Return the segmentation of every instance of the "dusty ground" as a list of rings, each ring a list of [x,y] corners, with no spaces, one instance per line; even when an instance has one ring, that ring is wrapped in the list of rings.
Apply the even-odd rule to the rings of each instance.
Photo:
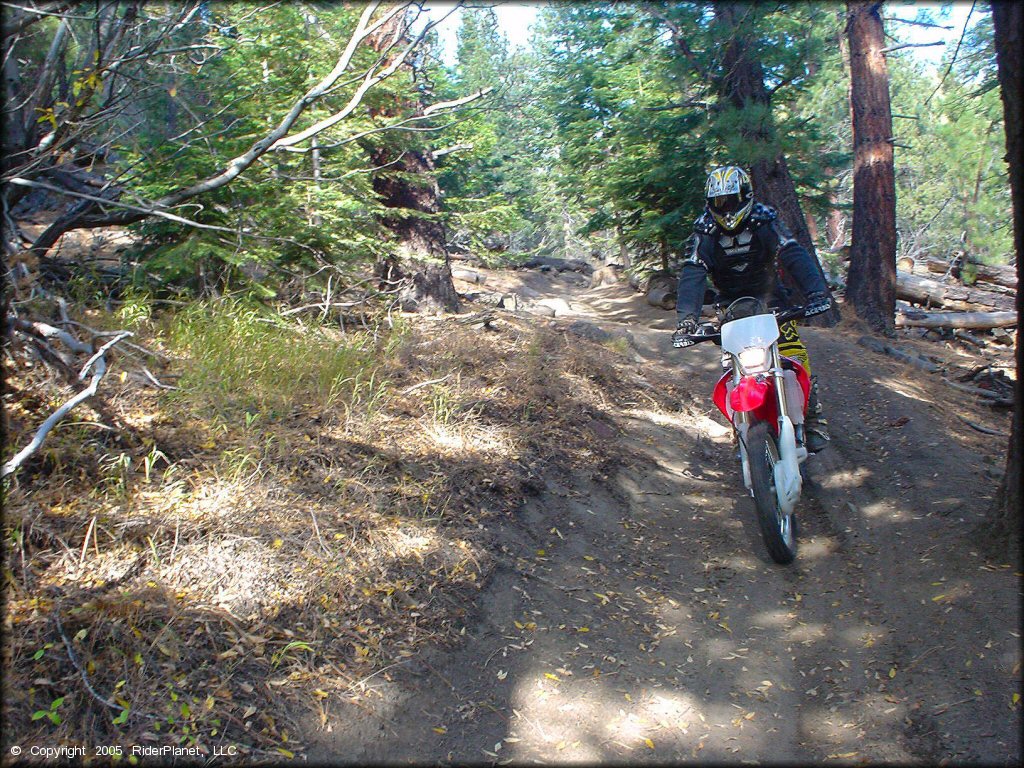
[[[362,683],[357,697],[325,701],[328,721],[304,734],[310,761],[358,764],[680,762],[1019,764],[1020,756],[1020,565],[990,560],[973,542],[1001,470],[1007,438],[976,431],[960,419],[1006,434],[1010,416],[944,384],[937,377],[865,349],[856,324],[805,330],[834,437],[830,451],[808,461],[809,482],[798,511],[801,539],[797,563],[786,568],[771,563],[759,538],[751,500],[743,494],[728,430],[708,399],[719,361],[711,346],[675,351],[668,344],[673,314],[651,308],[625,286],[586,289],[574,274],[493,273],[486,287],[568,299],[570,312],[547,321],[565,328],[582,320],[613,333],[627,332],[637,371],[653,388],[670,381],[690,393],[671,416],[647,409],[641,389],[633,401],[606,402],[601,413],[615,427],[597,431],[594,440],[613,441],[621,460],[615,471],[576,476],[545,472],[542,489],[512,520],[489,520],[487,528],[500,563],[469,609],[461,643],[398,664]],[[942,344],[901,340],[903,344],[969,369],[973,360]]]

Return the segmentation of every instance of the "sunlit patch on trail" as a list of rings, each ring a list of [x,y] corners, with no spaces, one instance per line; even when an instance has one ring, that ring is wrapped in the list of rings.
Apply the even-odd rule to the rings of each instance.
[[[754,615],[752,619],[753,624],[766,628],[780,628],[788,626],[791,620],[791,613],[785,609],[776,609],[774,610],[762,611]]]
[[[794,627],[790,628],[786,636],[788,640],[806,643],[823,640],[827,637],[829,628],[823,624],[817,623],[801,623]]]
[[[861,467],[856,469],[838,470],[830,473],[820,479],[821,486],[829,490],[852,489],[863,487],[869,484],[872,473],[869,469]]]
[[[910,399],[930,404],[934,404],[934,399],[927,394],[920,386],[915,386],[910,383],[894,377],[888,378],[874,378],[875,382],[889,391]]]
[[[424,554],[438,548],[440,544],[435,531],[407,521],[400,526],[386,531],[383,536],[392,555],[397,558],[415,557],[422,560]]]
[[[838,542],[833,538],[822,536],[814,536],[816,537],[803,538],[800,543],[800,556],[802,560],[817,560],[827,557],[837,550],[838,546]]]
[[[621,689],[600,678],[590,680],[561,681],[554,685],[564,689],[559,696],[551,696],[551,680],[543,684],[546,694],[539,693],[531,676],[518,687],[513,699],[511,728],[513,754],[522,760],[540,754],[549,755],[555,749],[558,762],[589,763],[607,759],[609,752],[634,751],[644,755],[660,747],[676,748],[681,737],[685,737],[693,727],[702,727],[709,717],[697,695],[677,691],[649,693],[641,689]]]

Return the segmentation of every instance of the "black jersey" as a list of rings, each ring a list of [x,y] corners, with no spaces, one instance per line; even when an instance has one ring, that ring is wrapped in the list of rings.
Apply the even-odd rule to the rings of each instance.
[[[820,269],[809,252],[799,244],[771,206],[755,203],[745,221],[738,230],[728,232],[722,229],[706,210],[695,223],[691,250],[681,269],[677,290],[677,311],[680,318],[690,315],[699,318],[706,277],[710,277],[721,299],[727,301],[746,296],[752,296],[785,305],[786,293],[779,277],[777,266],[781,264],[805,294],[827,292],[828,288]]]

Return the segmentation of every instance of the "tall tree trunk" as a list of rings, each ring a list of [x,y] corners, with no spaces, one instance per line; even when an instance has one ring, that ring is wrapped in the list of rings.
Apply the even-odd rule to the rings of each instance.
[[[1020,4],[1012,2],[992,2],[992,11],[998,72],[1004,109],[1004,119],[1011,191],[1018,288],[1023,285],[1021,261],[1024,254],[1024,103],[1024,54],[1021,49],[1024,32],[1024,13]],[[1024,292],[1018,289],[1016,295],[1017,324],[1015,400],[1005,475],[999,490],[991,519],[995,534],[1003,541],[1019,547],[1021,528],[1021,473],[1020,469],[1022,428],[1022,381],[1024,329]]]
[[[859,0],[848,2],[847,32],[850,44],[850,95],[854,157],[854,178],[852,242],[846,295],[857,313],[874,330],[891,336],[894,332],[896,291],[896,222],[891,110],[883,24],[879,11],[882,2],[864,2]]]
[[[373,165],[380,169],[373,175],[372,186],[388,212],[382,219],[382,224],[396,236],[395,254],[380,265],[381,276],[392,282],[401,282],[399,297],[401,307],[407,311],[455,312],[459,311],[459,300],[452,279],[444,225],[440,218],[440,191],[436,178],[434,162],[429,149],[395,144],[386,139],[369,150]],[[424,103],[417,97],[396,94],[395,98],[370,108],[370,114],[376,120],[385,121],[398,116],[423,115]],[[392,22],[383,26],[371,40],[371,46],[382,52],[394,37],[397,25],[404,21],[397,15]]]
[[[728,40],[723,56],[724,76],[719,84],[719,95],[732,107],[762,116],[757,123],[744,122],[741,129],[744,139],[757,146],[767,145],[773,140],[775,131],[771,115],[771,96],[765,85],[763,67],[754,54],[756,46],[742,28],[744,17],[753,11],[754,5],[747,3],[721,2],[714,5],[715,18],[723,25],[724,39]],[[777,208],[782,219],[792,230],[796,239],[814,258],[817,264],[816,251],[784,154],[767,156],[762,155],[751,164],[750,171],[756,198]],[[837,306],[814,319],[814,324],[835,325],[841,317]],[[790,280],[787,285],[799,293],[798,287]]]

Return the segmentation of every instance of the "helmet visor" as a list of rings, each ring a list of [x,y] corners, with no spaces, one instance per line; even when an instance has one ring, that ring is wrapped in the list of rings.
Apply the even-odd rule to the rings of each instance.
[[[709,198],[709,203],[712,211],[720,215],[730,215],[735,213],[741,209],[743,204],[741,197],[737,192],[732,194],[720,195]]]

